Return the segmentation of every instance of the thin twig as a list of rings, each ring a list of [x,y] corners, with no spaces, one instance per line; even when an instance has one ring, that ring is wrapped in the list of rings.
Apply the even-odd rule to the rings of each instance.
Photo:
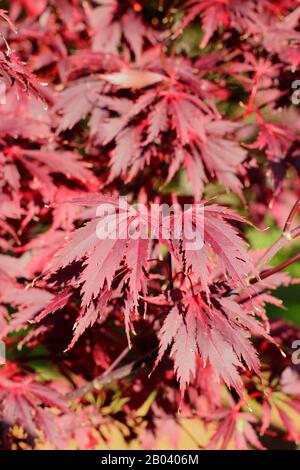
[[[300,260],[300,252],[289,259],[275,267],[265,270],[260,273],[258,277],[253,278],[248,281],[250,282],[251,286],[281,271],[299,260]],[[241,304],[246,302],[251,299],[255,298],[264,293],[267,292],[268,289],[264,287],[263,289],[259,291],[252,294],[248,294],[246,293],[242,295],[240,295],[238,299],[238,303]]]
[[[258,261],[256,266],[258,271],[263,269],[275,255],[281,249],[288,243],[293,240],[300,236],[300,228],[299,226],[291,230],[292,223],[296,214],[300,207],[300,198],[298,198],[291,210],[284,225],[283,232],[279,238],[271,247],[269,247]]]
[[[109,369],[102,374],[86,384],[69,393],[64,398],[69,401],[77,399],[82,397],[96,389],[97,390],[114,381],[119,380],[126,377],[130,375],[135,371],[143,367],[146,363],[150,361],[157,352],[158,348],[156,348],[141,357],[136,359],[125,365],[116,369],[115,368],[129,352],[129,348],[127,346],[112,364]]]
[[[300,260],[300,253],[297,254],[286,261],[275,267],[264,271],[260,274],[260,280],[266,279],[267,278],[276,273],[281,271],[292,264],[299,260]],[[253,280],[254,281],[250,283],[252,284],[258,282],[258,280]]]

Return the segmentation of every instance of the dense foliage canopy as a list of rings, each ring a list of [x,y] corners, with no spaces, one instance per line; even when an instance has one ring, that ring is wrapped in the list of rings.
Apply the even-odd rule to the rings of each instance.
[[[0,54],[0,336],[2,343],[0,377],[1,449],[58,448],[87,449],[121,447],[152,449],[160,446],[221,449],[295,448],[300,438],[300,336],[299,305],[290,306],[298,292],[299,266],[300,151],[299,72],[300,58],[300,3],[296,0],[139,0],[15,0],[0,2],[1,49]],[[281,294],[287,297],[287,310],[282,309]],[[178,208],[165,215],[161,206]],[[192,233],[200,244],[190,243]],[[155,215],[149,209],[160,207]]]

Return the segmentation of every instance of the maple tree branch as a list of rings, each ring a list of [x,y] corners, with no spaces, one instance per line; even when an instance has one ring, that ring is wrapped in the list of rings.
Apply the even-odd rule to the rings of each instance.
[[[288,233],[283,232],[279,239],[277,239],[275,243],[270,247],[266,251],[263,255],[259,260],[257,264],[257,269],[260,270],[271,261],[272,258],[287,244],[294,240],[298,237],[300,236],[300,227],[297,227],[290,232]]]
[[[274,244],[269,247],[258,261],[257,264],[257,269],[260,270],[274,257],[276,253],[288,243],[293,240],[300,236],[300,226],[299,226],[291,230],[292,223],[297,212],[300,208],[300,197],[299,197],[292,208],[288,216],[283,229],[283,232],[280,237],[276,240]]]
[[[130,375],[134,372],[141,369],[144,365],[152,359],[157,352],[158,348],[156,348],[140,357],[123,366],[116,368],[116,367],[125,357],[129,351],[129,347],[126,347],[120,354],[117,358],[105,372],[91,381],[69,393],[65,397],[66,400],[71,401],[82,397],[94,390],[98,390],[112,382],[126,377]]]
[[[300,260],[300,253],[298,253],[286,261],[273,268],[271,268],[262,272],[260,275],[260,280],[261,280],[265,279],[274,274],[281,271],[282,270],[299,260]],[[256,279],[255,279],[250,283],[253,284],[257,282],[259,281]]]
[[[250,279],[249,283],[252,285],[256,284],[256,283],[269,277],[272,275],[277,273],[281,271],[292,264],[300,260],[300,252],[289,259],[275,267],[262,271],[259,275],[259,277],[257,277]],[[260,291],[252,294],[246,294],[239,296],[238,301],[239,304],[245,303],[249,300],[254,298],[264,293],[269,289],[265,288],[264,288]]]
[[[117,366],[125,357],[128,353],[130,349],[129,350],[129,346],[127,346],[112,363],[105,372],[98,377],[99,380],[109,376]],[[90,391],[89,389],[90,384],[95,380],[97,381],[97,377],[96,379],[94,379],[94,380],[70,393],[68,398],[71,399],[76,398],[76,393],[79,392],[84,394],[84,395],[88,393]],[[86,391],[83,389],[87,389]],[[96,389],[96,384],[95,387]]]

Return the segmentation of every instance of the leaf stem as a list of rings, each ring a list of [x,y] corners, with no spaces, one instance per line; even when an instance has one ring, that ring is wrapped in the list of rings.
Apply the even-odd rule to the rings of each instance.
[[[288,234],[290,231],[293,220],[297,212],[300,208],[300,196],[295,203],[287,219],[284,227],[283,232]]]

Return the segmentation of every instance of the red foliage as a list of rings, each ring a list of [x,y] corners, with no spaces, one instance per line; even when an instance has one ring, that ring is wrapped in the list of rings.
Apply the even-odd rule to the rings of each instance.
[[[296,327],[268,322],[267,304],[282,305],[272,291],[297,282],[279,271],[298,259],[299,255],[271,270],[268,264],[280,248],[300,235],[296,221],[299,193],[299,111],[290,101],[300,59],[300,8],[295,0],[141,1],[96,0],[84,1],[12,0],[8,12],[0,8],[1,35],[0,66],[0,176],[0,327],[9,360],[0,370],[1,448],[17,448],[16,426],[23,428],[26,443],[34,448],[41,440],[57,448],[69,448],[71,439],[79,449],[94,448],[102,437],[101,426],[109,420],[128,426],[147,399],[151,398],[144,418],[145,426],[137,438],[145,449],[154,445],[162,425],[178,445],[177,410],[214,426],[207,448],[264,449],[266,434],[295,442],[300,439],[296,416],[300,416],[299,369],[291,363],[292,344],[300,335]],[[267,250],[259,254],[245,243],[246,226],[263,228],[271,212],[284,234]],[[115,398],[108,384],[117,380],[122,412],[112,412]],[[40,356],[47,366],[49,375],[41,373],[34,363]],[[166,215],[162,205],[174,206]],[[192,234],[200,244],[191,245]],[[136,435],[135,425],[129,430]]]

